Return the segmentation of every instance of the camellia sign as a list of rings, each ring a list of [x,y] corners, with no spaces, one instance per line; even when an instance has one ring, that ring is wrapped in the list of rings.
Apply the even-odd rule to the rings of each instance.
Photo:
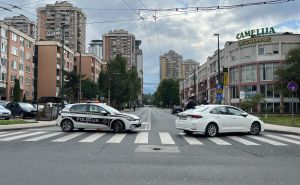
[[[275,32],[274,28],[272,27],[268,28],[255,29],[246,31],[239,33],[236,34],[236,39],[243,39],[247,37],[261,36],[274,34]]]

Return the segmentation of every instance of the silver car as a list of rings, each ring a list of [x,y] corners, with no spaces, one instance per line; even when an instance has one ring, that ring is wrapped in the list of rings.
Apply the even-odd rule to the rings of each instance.
[[[7,109],[1,105],[0,106],[0,117],[5,119],[8,120],[10,119],[11,115],[11,111]]]

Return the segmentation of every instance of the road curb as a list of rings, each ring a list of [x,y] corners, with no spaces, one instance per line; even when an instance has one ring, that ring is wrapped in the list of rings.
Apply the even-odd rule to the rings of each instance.
[[[264,131],[276,133],[287,134],[300,135],[300,133],[287,131],[273,130],[265,129]]]
[[[0,128],[0,131],[5,131],[18,130],[29,129],[36,128],[40,128],[47,127],[56,126],[52,124],[53,125],[41,125],[35,126],[31,125],[33,126],[23,127],[9,128]]]

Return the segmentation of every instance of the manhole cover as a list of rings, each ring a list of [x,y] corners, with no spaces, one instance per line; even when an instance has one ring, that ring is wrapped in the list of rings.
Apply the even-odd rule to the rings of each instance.
[[[161,150],[161,148],[153,148],[153,150]]]

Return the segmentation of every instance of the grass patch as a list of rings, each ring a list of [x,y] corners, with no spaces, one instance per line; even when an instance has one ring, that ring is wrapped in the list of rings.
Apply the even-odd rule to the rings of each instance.
[[[300,115],[294,115],[294,123],[292,126],[292,119],[291,115],[275,115],[267,114],[267,117],[266,115],[258,116],[259,117],[266,123],[274,124],[278,125],[287,126],[300,127]]]
[[[8,120],[0,120],[0,125],[4,125],[19,124],[24,124],[37,123],[34,121],[28,121],[21,119],[12,119]]]

